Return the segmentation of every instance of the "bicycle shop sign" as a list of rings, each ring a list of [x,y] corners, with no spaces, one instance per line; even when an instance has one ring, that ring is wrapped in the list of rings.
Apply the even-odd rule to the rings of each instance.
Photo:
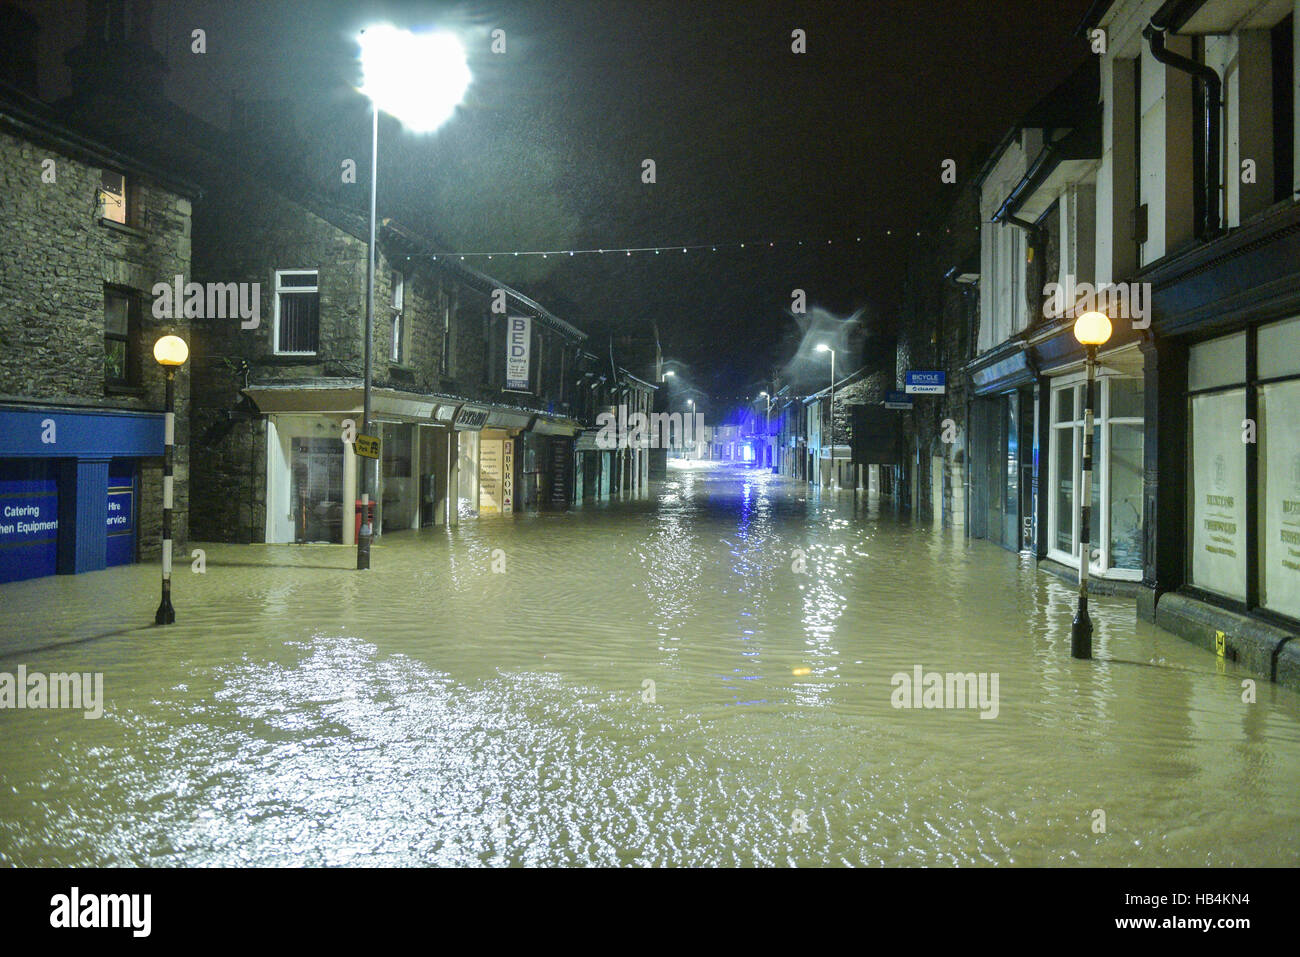
[[[907,371],[905,381],[905,394],[944,394],[946,390],[946,373],[942,371]]]

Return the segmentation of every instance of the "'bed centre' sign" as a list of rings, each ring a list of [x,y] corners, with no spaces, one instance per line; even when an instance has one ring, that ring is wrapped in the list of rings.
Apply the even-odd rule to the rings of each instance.
[[[514,391],[528,391],[530,378],[531,317],[509,317],[507,321],[506,389]]]

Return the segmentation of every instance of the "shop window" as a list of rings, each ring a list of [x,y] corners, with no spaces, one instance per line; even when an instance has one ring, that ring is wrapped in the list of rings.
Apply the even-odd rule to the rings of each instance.
[[[1098,574],[1116,573],[1115,577],[1137,580],[1142,569],[1143,501],[1143,380],[1109,376],[1097,380],[1092,443],[1092,470],[1090,542],[1091,568]],[[1080,516],[1076,493],[1082,479],[1082,450],[1086,384],[1076,382],[1054,388],[1052,400],[1053,418],[1050,455],[1049,551],[1058,561],[1077,564],[1079,553]]]
[[[1262,380],[1287,375],[1296,376],[1282,381],[1265,382],[1259,389],[1257,443],[1260,490],[1256,504],[1260,547],[1259,574],[1261,607],[1300,620],[1300,427],[1300,318],[1260,327],[1258,331],[1259,376]]]
[[[318,350],[320,306],[317,270],[276,270],[275,275],[275,335],[274,352],[281,355],[314,355]]]
[[[1191,540],[1190,582],[1201,589],[1242,601],[1246,598],[1245,526],[1246,522],[1246,446],[1242,441],[1241,423],[1245,415],[1245,388],[1238,388],[1191,397],[1191,434],[1189,443]]]
[[[130,292],[112,287],[105,287],[104,295],[105,386],[129,387],[138,384],[139,363],[134,344],[136,340],[139,315],[138,298]]]

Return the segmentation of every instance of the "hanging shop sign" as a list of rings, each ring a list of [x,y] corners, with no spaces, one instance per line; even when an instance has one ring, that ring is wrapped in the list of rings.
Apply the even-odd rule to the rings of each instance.
[[[905,381],[905,394],[944,394],[946,390],[946,373],[942,371],[907,371]]]
[[[502,458],[501,489],[501,510],[503,514],[513,513],[514,493],[514,453],[515,443],[513,439],[508,439],[503,441]]]
[[[374,459],[378,459],[380,454],[380,441],[378,437],[361,434],[357,434],[354,445],[354,450],[357,455]]]
[[[507,322],[506,349],[506,389],[513,391],[529,391],[530,371],[531,317],[508,317]]]

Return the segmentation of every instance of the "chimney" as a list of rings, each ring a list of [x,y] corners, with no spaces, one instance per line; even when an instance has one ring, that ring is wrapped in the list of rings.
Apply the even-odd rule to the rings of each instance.
[[[84,41],[66,54],[65,61],[71,72],[73,95],[87,92],[128,91],[135,95],[159,97],[168,71],[164,57],[151,44],[154,12],[152,0],[87,0],[87,21]]]

